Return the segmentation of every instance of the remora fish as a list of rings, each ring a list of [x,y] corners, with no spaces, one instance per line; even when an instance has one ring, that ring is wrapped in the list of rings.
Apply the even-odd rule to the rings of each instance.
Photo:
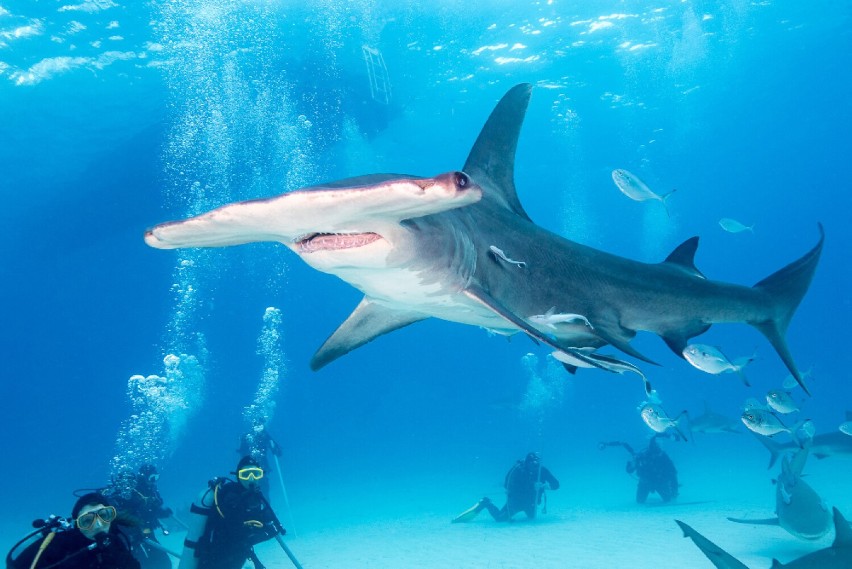
[[[772,569],[847,569],[852,566],[852,528],[837,508],[833,508],[833,522],[835,529],[835,538],[832,546],[809,553],[784,565],[773,558],[772,562]],[[679,520],[674,520],[684,532],[684,537],[689,537],[717,569],[749,569],[748,567],[698,532],[687,524]]]
[[[661,202],[669,215],[667,200],[676,190],[674,189],[667,193],[662,195],[657,194],[650,189],[639,177],[627,170],[623,169],[614,169],[611,174],[613,180],[615,184],[622,193],[635,201],[640,201],[655,200]]]
[[[280,241],[316,270],[336,275],[364,293],[363,301],[315,353],[310,366],[316,370],[382,335],[430,317],[486,328],[507,335],[520,331],[593,367],[620,370],[613,358],[599,364],[598,354],[578,351],[610,344],[631,356],[650,362],[629,343],[639,329],[657,334],[680,356],[688,340],[716,323],[745,322],[762,331],[794,377],[801,378],[783,336],[812,279],[824,242],[822,226],[818,243],[809,253],[751,287],[704,279],[693,263],[698,240],[693,237],[676,248],[662,263],[646,264],[600,251],[563,238],[533,223],[517,198],[514,181],[514,160],[519,132],[529,101],[532,86],[524,84],[512,88],[498,103],[476,141],[462,170],[430,178],[393,174],[375,174],[293,191],[275,197],[233,203],[191,218],[155,226],[145,233],[145,243],[154,248],[219,247],[262,241]],[[546,335],[524,319],[553,307],[587,317],[592,327],[568,326]],[[527,265],[522,271],[496,257],[490,248],[495,243]]]

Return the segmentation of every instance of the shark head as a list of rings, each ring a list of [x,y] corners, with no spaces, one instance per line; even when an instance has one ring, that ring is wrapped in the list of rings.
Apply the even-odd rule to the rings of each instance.
[[[443,212],[475,203],[481,199],[482,191],[465,172],[455,171],[428,178],[382,174],[347,179],[285,193],[271,198],[236,202],[188,219],[159,225],[145,232],[145,241],[150,246],[162,249],[189,247],[220,247],[262,241],[279,241],[292,250],[310,265],[321,271],[336,274],[356,267],[375,269],[384,268],[392,257],[390,253],[405,246],[406,229],[400,224],[404,221]]]

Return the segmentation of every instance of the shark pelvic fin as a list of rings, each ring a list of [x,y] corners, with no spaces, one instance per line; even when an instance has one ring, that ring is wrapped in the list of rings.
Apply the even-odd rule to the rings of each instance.
[[[429,317],[420,313],[394,310],[375,303],[365,297],[350,315],[323,344],[314,355],[310,363],[311,370],[317,370],[338,358],[384,334],[391,332]]]
[[[503,206],[525,219],[530,220],[518,199],[514,182],[514,168],[517,143],[531,94],[531,84],[524,83],[515,86],[504,95],[492,112],[473,146],[462,170],[477,181],[484,189],[483,199],[495,200]]]
[[[603,340],[626,354],[651,364],[656,365],[660,365],[642,354],[630,345],[629,341],[635,336],[635,332],[623,328],[618,323],[595,319],[594,326],[594,334]]]

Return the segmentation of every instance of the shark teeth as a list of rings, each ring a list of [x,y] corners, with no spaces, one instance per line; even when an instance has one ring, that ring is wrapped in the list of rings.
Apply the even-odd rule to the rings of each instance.
[[[341,233],[313,233],[301,239],[297,242],[299,253],[310,253],[319,251],[338,250],[362,247],[383,238],[379,234],[373,233],[339,234]]]

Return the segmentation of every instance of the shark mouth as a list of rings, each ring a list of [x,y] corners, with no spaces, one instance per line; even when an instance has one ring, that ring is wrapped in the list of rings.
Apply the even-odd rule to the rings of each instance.
[[[381,234],[371,233],[340,234],[338,233],[313,233],[297,241],[296,245],[299,253],[311,253],[321,251],[338,250],[362,247],[378,240],[382,239]]]

